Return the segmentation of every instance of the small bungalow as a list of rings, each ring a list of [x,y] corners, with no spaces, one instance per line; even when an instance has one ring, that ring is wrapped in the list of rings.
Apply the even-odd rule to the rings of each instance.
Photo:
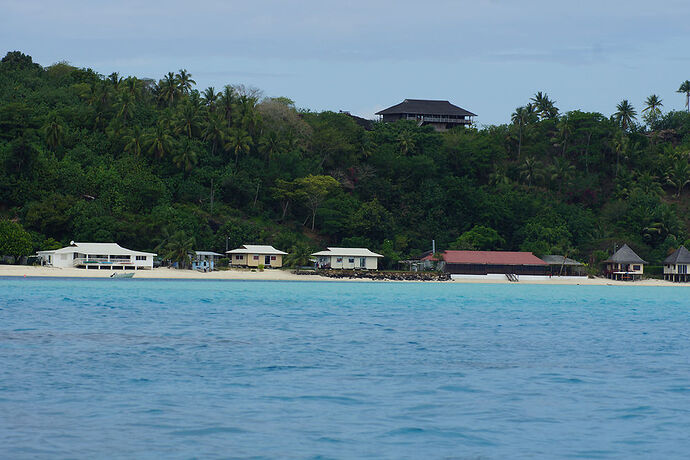
[[[549,265],[549,274],[552,276],[586,276],[585,269],[583,264],[574,260],[561,255],[545,255],[540,258]]]
[[[618,280],[631,280],[640,279],[644,271],[644,266],[647,262],[642,259],[625,243],[621,248],[616,251],[608,260],[604,261],[605,267],[604,273],[607,278]]]
[[[690,276],[688,269],[690,266],[690,251],[683,246],[681,246],[668,257],[664,261],[664,279],[667,280],[677,282],[686,282],[690,281]]]
[[[111,269],[127,270],[148,269],[153,269],[153,258],[157,254],[137,251],[124,248],[115,243],[77,243],[72,241],[69,246],[56,250],[38,251],[37,255],[41,264],[58,268]]]
[[[278,268],[282,267],[282,260],[283,256],[289,254],[271,246],[265,245],[243,245],[242,247],[225,252],[228,254],[230,266],[257,267],[261,265],[267,268]]]
[[[328,247],[326,250],[311,254],[315,259],[317,268],[330,269],[357,269],[376,270],[378,266],[378,259],[384,257],[365,248],[348,248]]]
[[[192,269],[206,272],[207,271],[213,271],[215,268],[215,263],[224,255],[210,251],[195,251],[190,255],[192,263]]]
[[[548,264],[534,255],[530,252],[492,251],[448,250],[442,253],[444,271],[451,274],[476,275],[498,274],[513,275],[548,275]]]

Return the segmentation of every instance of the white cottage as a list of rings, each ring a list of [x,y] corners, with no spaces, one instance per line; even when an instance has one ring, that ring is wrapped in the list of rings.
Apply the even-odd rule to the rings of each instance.
[[[228,254],[230,266],[235,266],[258,267],[260,264],[267,268],[282,268],[283,256],[289,254],[271,246],[265,245],[243,245],[242,247],[225,252]]]
[[[377,270],[378,259],[384,257],[365,248],[347,248],[329,247],[327,250],[318,252],[312,254],[316,261],[317,268],[340,269],[358,269]]]
[[[676,282],[685,282],[690,281],[690,251],[683,246],[681,246],[668,257],[664,261],[664,279]]]
[[[127,270],[148,269],[153,269],[153,258],[157,254],[132,250],[124,248],[115,243],[81,243],[71,242],[69,246],[60,249],[43,251],[38,251],[37,255],[42,264],[59,268],[109,269]]]

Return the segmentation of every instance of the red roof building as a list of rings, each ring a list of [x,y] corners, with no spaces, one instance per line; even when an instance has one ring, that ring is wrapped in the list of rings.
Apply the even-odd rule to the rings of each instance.
[[[454,274],[474,274],[483,275],[491,273],[500,274],[533,275],[547,275],[549,265],[530,252],[489,251],[448,250],[443,253],[444,271]]]

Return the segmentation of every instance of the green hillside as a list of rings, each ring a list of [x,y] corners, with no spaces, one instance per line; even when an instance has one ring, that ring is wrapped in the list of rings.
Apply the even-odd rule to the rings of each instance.
[[[650,96],[645,106],[634,108],[624,100],[612,116],[578,111],[560,113],[546,94],[525,95],[525,104],[512,115],[512,124],[475,129],[458,128],[441,134],[409,122],[377,123],[368,132],[347,114],[300,110],[288,98],[265,98],[256,90],[239,86],[199,89],[188,71],[171,72],[158,81],[100,74],[63,63],[42,67],[20,52],[11,52],[0,63],[0,218],[17,221],[31,236],[32,250],[78,241],[113,241],[134,249],[176,254],[187,248],[221,251],[245,243],[265,243],[300,254],[325,245],[366,246],[386,254],[385,266],[429,249],[434,238],[438,248],[528,250],[538,254],[557,253],[587,261],[602,258],[617,243],[628,242],[643,258],[658,263],[671,249],[688,242],[690,115],[683,111],[669,111]]]

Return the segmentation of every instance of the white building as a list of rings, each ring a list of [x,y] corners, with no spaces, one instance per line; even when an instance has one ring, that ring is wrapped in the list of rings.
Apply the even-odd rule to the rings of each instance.
[[[242,247],[225,252],[228,254],[230,266],[237,266],[258,267],[260,264],[267,268],[278,268],[282,267],[282,257],[288,253],[278,250],[272,246],[264,245],[243,245]]]
[[[365,248],[347,248],[329,247],[327,250],[314,253],[312,255],[316,260],[316,264],[318,268],[342,269],[358,269],[377,270],[378,258],[384,257]]]
[[[690,281],[690,251],[683,246],[681,246],[668,257],[664,262],[664,279],[667,280],[677,282],[686,282]]]
[[[137,251],[124,248],[115,243],[79,243],[71,242],[69,246],[57,250],[39,251],[37,254],[42,264],[59,268],[109,269],[127,270],[148,269],[153,269],[153,258],[157,254]]]

